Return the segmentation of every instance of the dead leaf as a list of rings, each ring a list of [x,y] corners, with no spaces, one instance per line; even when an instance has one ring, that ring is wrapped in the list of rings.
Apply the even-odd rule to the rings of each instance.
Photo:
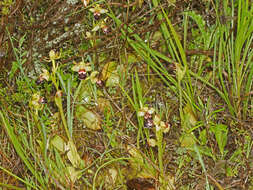
[[[150,178],[135,178],[127,181],[127,186],[128,190],[155,190],[155,188],[153,184],[154,184],[154,180]]]

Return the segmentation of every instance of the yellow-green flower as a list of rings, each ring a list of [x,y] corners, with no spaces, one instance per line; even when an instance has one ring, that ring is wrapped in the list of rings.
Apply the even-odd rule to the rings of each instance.
[[[83,3],[86,8],[89,3],[89,0],[82,0]]]
[[[90,74],[89,78],[92,84],[95,84],[99,86],[100,87],[101,87],[105,84],[103,82],[98,75],[99,75],[99,72],[98,71],[94,71]]]
[[[90,75],[90,79],[92,84],[93,84],[97,83],[98,79],[97,76],[99,73],[98,71],[93,71]]]
[[[168,133],[170,129],[170,124],[169,123],[165,123],[165,126],[163,128],[163,133]]]
[[[43,96],[42,97],[38,91],[37,93],[33,94],[31,99],[29,103],[29,107],[37,112],[38,110],[42,110],[43,106],[43,104],[47,103],[46,97],[45,99]]]
[[[148,119],[152,118],[152,115],[155,111],[155,109],[151,107],[152,108],[146,107],[141,107],[141,108],[138,113],[139,118],[140,117],[144,117],[144,119]]]
[[[155,111],[155,109],[151,107],[151,108],[144,106],[146,107],[142,107],[141,105],[141,108],[137,114],[140,117],[144,117],[144,127],[149,128],[153,127],[154,123],[153,122],[152,115]]]
[[[50,76],[49,72],[45,69],[43,67],[42,72],[39,76],[39,77],[36,82],[37,85],[38,83],[38,85],[44,82],[45,80],[48,81]]]
[[[160,122],[161,124],[161,120],[159,116],[155,115],[154,120],[153,121],[156,127],[156,131],[159,131],[161,129]]]
[[[108,12],[108,10],[101,8],[99,4],[95,4],[97,5],[93,8],[88,9],[93,13],[95,19],[99,19],[100,15]]]
[[[98,23],[92,30],[94,32],[99,31],[97,30],[102,29],[102,31],[106,34],[110,33],[109,32],[109,28],[106,24],[107,17],[106,19],[105,17],[105,19]]]
[[[82,61],[78,63],[74,62],[74,64],[75,64],[72,68],[73,71],[78,72],[78,77],[80,80],[84,80],[86,78],[87,74],[87,72],[91,71],[92,69],[90,65],[90,63],[85,63]]]
[[[148,140],[147,138],[148,145],[152,147],[155,147],[157,144],[156,140],[151,138],[149,138]]]
[[[170,128],[170,125],[169,124],[164,122],[165,121],[161,121],[160,117],[156,115],[155,114],[154,121],[153,119],[154,124],[156,127],[156,131],[162,130],[163,133],[165,133],[169,132]]]
[[[51,61],[54,60],[59,59],[60,58],[60,54],[59,53],[54,51],[55,50],[51,50],[49,53],[49,57]]]
[[[86,38],[89,39],[92,37],[91,33],[87,31],[86,34]]]

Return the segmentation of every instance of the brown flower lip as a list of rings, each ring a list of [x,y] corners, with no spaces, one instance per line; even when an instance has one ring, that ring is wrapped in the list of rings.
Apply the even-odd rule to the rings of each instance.
[[[151,114],[147,112],[146,114],[145,112],[144,119],[147,119],[145,120],[150,119],[152,118],[152,115]]]
[[[108,34],[110,31],[109,27],[106,26],[105,25],[102,29],[105,34]]]
[[[56,97],[57,98],[58,98],[62,97],[63,94],[61,90],[58,90],[55,95]]]
[[[36,80],[36,84],[39,85],[43,83],[44,83],[44,79],[40,77]]]
[[[100,80],[99,80],[95,83],[100,87],[104,86],[104,81]]]
[[[80,80],[84,80],[87,76],[85,69],[82,69],[78,71],[78,77]]]
[[[93,14],[95,19],[98,20],[99,19],[101,14],[98,12],[94,12],[94,14]]]
[[[145,128],[149,128],[153,127],[154,124],[152,119],[146,119],[148,120],[144,120],[144,126]]]
[[[47,99],[45,97],[41,97],[39,100],[39,103],[42,104],[46,104],[47,103]]]

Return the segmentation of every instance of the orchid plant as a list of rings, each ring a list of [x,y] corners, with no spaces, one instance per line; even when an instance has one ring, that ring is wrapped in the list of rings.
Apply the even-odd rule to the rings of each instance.
[[[157,146],[158,148],[158,155],[159,167],[161,171],[162,174],[163,172],[163,155],[165,144],[163,141],[163,135],[164,133],[168,133],[170,129],[170,125],[167,123],[161,120],[159,116],[156,114],[155,113],[155,109],[151,107],[142,106],[142,104],[141,103],[141,107],[137,114],[138,117],[143,117],[144,119],[144,127],[149,128],[153,128],[151,127],[155,126],[155,129],[156,139],[150,138],[147,139],[147,144],[148,142],[149,146],[153,147]]]

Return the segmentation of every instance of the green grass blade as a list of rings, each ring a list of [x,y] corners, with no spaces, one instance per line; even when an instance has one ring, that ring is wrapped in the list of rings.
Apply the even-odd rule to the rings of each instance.
[[[5,113],[4,115],[2,111],[0,111],[0,114],[3,125],[14,147],[17,153],[21,159],[30,171],[35,177],[43,188],[45,188],[44,180],[41,177],[37,172],[32,164],[32,162],[24,152],[22,148],[22,146],[18,140],[18,139],[13,130],[13,127],[8,123],[10,122],[6,119],[7,117]]]
[[[30,187],[34,189],[39,189],[36,187],[32,184],[28,182],[17,176],[11,172],[4,168],[0,166],[1,171],[2,170],[11,176],[25,184]],[[0,183],[0,186],[7,187],[9,189],[16,189],[20,190],[21,189],[23,190],[23,188],[20,188],[7,184]]]

